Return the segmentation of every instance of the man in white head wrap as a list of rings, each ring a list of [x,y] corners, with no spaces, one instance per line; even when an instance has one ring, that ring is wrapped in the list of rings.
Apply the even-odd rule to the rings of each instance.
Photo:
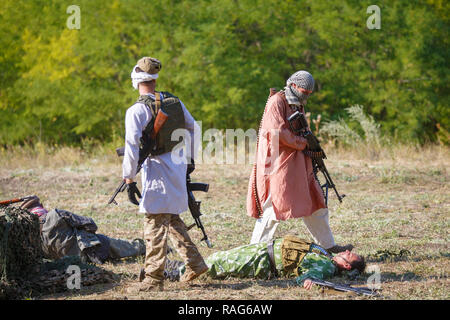
[[[135,89],[139,89],[138,88],[139,83],[152,81],[158,79],[158,72],[161,70],[162,66],[159,60],[149,57],[145,57],[140,59],[137,64],[133,69],[131,74],[132,84]]]
[[[295,135],[290,129],[286,119],[297,110],[303,112],[309,96],[314,90],[314,79],[309,72],[301,70],[294,73],[286,82],[285,90],[272,95],[267,101],[258,138],[265,137],[258,143],[256,163],[249,184],[247,199],[247,214],[257,219],[250,243],[271,242],[280,220],[302,217],[315,242],[331,252],[336,253],[353,249],[352,245],[342,246],[336,245],[330,228],[328,211],[321,188],[314,176],[311,160],[303,152],[307,144],[306,138]],[[272,159],[273,154],[277,154],[276,159]],[[272,151],[278,149],[278,153]],[[276,163],[282,164],[277,167]]]
[[[192,116],[180,100],[169,92],[160,92],[155,90],[158,73],[161,69],[161,64],[159,60],[149,57],[144,57],[138,61],[131,74],[132,84],[134,88],[139,90],[140,97],[137,102],[127,110],[125,120],[125,146],[123,164],[123,177],[127,185],[127,190],[130,201],[139,206],[139,212],[144,214],[144,239],[146,243],[146,252],[143,282],[137,283],[129,288],[130,293],[136,293],[142,291],[163,290],[164,268],[167,258],[168,238],[170,238],[174,248],[186,263],[188,272],[179,280],[184,281],[191,281],[208,270],[207,266],[195,245],[189,237],[186,226],[179,215],[188,209],[186,178],[188,166],[186,161],[178,161],[181,159],[194,158],[198,141],[200,129]],[[153,114],[157,114],[159,106],[169,116],[158,136],[170,137],[167,139],[157,139],[158,148],[162,146],[162,152],[153,152],[144,162],[141,169],[142,187],[142,197],[136,186],[135,178],[139,156],[140,140],[144,130],[148,124],[152,125]],[[171,131],[164,135],[163,130],[178,130],[185,129],[187,133],[182,142],[187,141],[184,149],[177,149],[175,153],[170,141]],[[136,199],[136,195],[141,199],[139,203]]]

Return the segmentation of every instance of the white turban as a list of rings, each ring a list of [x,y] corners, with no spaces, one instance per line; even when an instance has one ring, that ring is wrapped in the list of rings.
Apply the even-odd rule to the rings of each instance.
[[[158,78],[158,74],[151,74],[144,72],[137,72],[135,71],[138,66],[137,64],[133,69],[131,74],[132,84],[135,89],[138,89],[138,84],[142,82],[149,81],[153,80]]]

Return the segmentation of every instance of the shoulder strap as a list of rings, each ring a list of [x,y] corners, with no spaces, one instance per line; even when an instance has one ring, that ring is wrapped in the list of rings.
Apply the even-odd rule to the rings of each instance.
[[[155,119],[158,112],[161,106],[161,96],[160,92],[155,92],[155,100],[153,100],[150,96],[146,95],[142,95],[138,98],[137,102],[145,104],[149,109],[152,115],[152,120]]]
[[[162,95],[163,93],[164,98],[178,98],[178,97],[169,92],[165,91],[161,91]]]
[[[161,96],[160,92],[156,92],[155,95],[155,99],[156,109],[158,112],[161,105]]]
[[[137,102],[142,103],[147,106],[147,107],[150,111],[152,115],[152,118],[143,131],[146,134],[150,134],[153,128],[153,125],[159,110],[161,107],[161,96],[160,92],[155,92],[155,100],[153,100],[150,96],[146,95],[142,95],[138,98]]]

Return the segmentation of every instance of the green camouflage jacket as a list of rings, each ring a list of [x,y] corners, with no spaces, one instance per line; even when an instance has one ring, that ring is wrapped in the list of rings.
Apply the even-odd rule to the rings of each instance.
[[[270,275],[270,262],[267,247],[267,243],[260,243],[241,246],[230,250],[217,252],[208,257],[205,261],[209,268],[208,275],[214,278],[236,277],[241,278],[252,278],[267,279]],[[329,279],[336,273],[336,268],[331,259],[323,255],[313,252],[308,252],[298,267],[298,272],[300,276],[297,277],[296,281],[300,286],[306,278]],[[274,257],[277,270],[280,275],[289,276],[283,274],[283,268],[281,256],[281,245],[282,239],[277,239],[274,243]]]

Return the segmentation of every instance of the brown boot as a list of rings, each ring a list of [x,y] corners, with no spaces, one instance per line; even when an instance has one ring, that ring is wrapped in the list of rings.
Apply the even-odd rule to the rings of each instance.
[[[187,282],[192,281],[197,278],[202,274],[208,271],[209,268],[208,268],[206,264],[196,271],[192,270],[189,266],[186,266],[186,269],[183,275],[181,276],[180,281],[181,282]]]
[[[127,293],[138,294],[136,293],[142,292],[163,291],[164,289],[164,284],[161,280],[161,282],[153,282],[150,280],[144,280],[144,281],[132,284],[126,289]]]
[[[331,253],[337,254],[338,253],[343,252],[347,250],[351,251],[354,247],[353,245],[349,244],[344,246],[336,245],[326,250],[329,251]]]

